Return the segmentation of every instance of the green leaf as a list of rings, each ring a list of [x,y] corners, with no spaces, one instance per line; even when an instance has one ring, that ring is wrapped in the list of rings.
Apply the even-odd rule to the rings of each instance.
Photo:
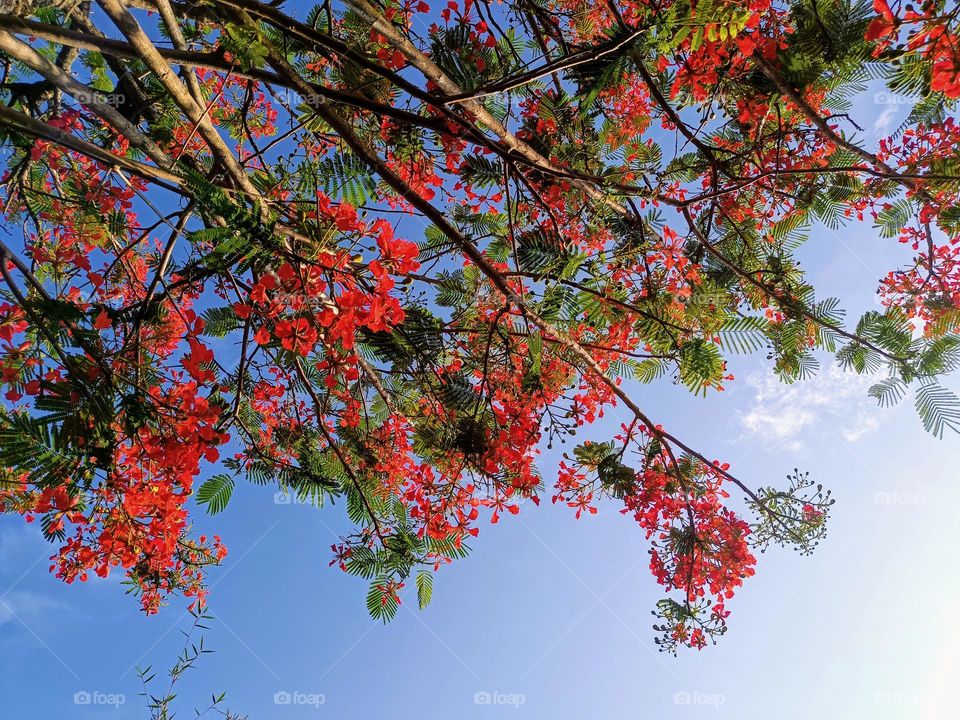
[[[222,512],[226,507],[231,497],[236,482],[232,476],[224,474],[218,474],[205,481],[196,492],[196,498],[198,503],[207,507],[207,511],[212,515]]]
[[[399,607],[399,603],[396,597],[392,594],[383,590],[389,582],[388,578],[382,577],[373,581],[370,586],[367,596],[367,608],[369,613],[372,618],[381,620],[386,623],[395,616]]]
[[[426,608],[431,602],[433,589],[433,574],[427,571],[420,571],[416,577],[416,584],[419,607],[422,609]]]
[[[684,344],[681,349],[680,368],[680,380],[695,394],[706,393],[707,386],[719,380],[723,373],[724,364],[716,345],[701,338],[696,338]]]
[[[79,473],[84,458],[73,448],[63,446],[56,427],[20,413],[7,416],[0,414],[0,465],[19,471],[29,472],[30,482],[42,486],[51,486],[63,483],[72,475]]]
[[[203,334],[212,337],[222,338],[241,327],[244,323],[236,314],[233,308],[229,306],[213,307],[209,308],[203,313],[204,327]]]
[[[896,237],[915,215],[916,211],[910,200],[901,199],[882,210],[878,215],[875,224],[883,238]]]
[[[317,171],[324,190],[332,198],[341,200],[356,207],[364,205],[376,195],[376,184],[363,160],[352,154],[344,153],[338,153],[323,159],[317,166]]]
[[[495,186],[504,181],[504,171],[502,163],[499,159],[492,159],[485,156],[474,154],[464,156],[461,174],[464,181],[476,188],[485,189]]]
[[[915,394],[915,405],[926,430],[938,437],[942,437],[944,429],[948,428],[956,432],[960,432],[960,399],[951,391],[930,380],[921,383]]]
[[[527,339],[527,342],[531,358],[531,372],[535,373],[539,373],[541,365],[543,345],[542,337],[539,330],[530,334]]]
[[[764,318],[755,316],[732,317],[726,320],[721,328],[717,331],[722,347],[729,352],[741,354],[748,354],[758,351],[764,346],[766,339],[765,331],[770,322]]]
[[[899,402],[905,394],[906,390],[906,385],[898,378],[894,377],[890,377],[870,387],[868,391],[868,395],[877,399],[880,407],[891,407]]]

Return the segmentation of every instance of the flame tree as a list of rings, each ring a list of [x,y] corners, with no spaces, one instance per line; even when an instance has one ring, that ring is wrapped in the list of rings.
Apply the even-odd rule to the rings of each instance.
[[[938,381],[960,359],[959,130],[952,116],[960,90],[958,11],[955,3],[839,0],[385,0],[345,0],[303,9],[282,1],[18,0],[0,4],[2,208],[11,229],[0,247],[0,371],[6,402],[0,417],[0,508],[38,522],[57,548],[51,570],[67,582],[122,571],[152,613],[172,591],[204,603],[203,571],[227,554],[220,540],[191,532],[189,497],[215,515],[226,507],[239,479],[276,486],[316,503],[342,497],[356,529],[333,547],[333,564],[368,580],[370,614],[387,620],[412,580],[421,606],[430,601],[434,571],[465,554],[478,526],[544,497],[591,515],[602,501],[635,519],[650,545],[650,569],[665,591],[656,628],[662,648],[702,647],[724,631],[728,602],[771,542],[810,551],[824,535],[830,494],[798,471],[781,487],[758,488],[668,428],[637,400],[636,388],[667,376],[697,395],[724,389],[729,354],[763,352],[784,383],[807,377],[830,355],[848,370],[877,376],[870,393],[884,406],[911,395],[925,427],[936,435],[960,427],[958,399]],[[878,281],[883,308],[849,322],[838,298],[818,297],[794,255],[803,242],[823,243],[823,228],[871,220],[881,237],[913,246],[914,258]],[[870,79],[915,104],[905,124],[874,148],[866,145],[848,109]],[[555,467],[536,467],[537,451],[597,420],[614,405],[631,418],[603,442],[582,442]]]

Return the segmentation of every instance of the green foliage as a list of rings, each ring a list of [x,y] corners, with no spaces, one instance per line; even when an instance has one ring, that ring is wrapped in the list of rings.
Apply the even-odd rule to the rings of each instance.
[[[192,244],[208,250],[201,260],[202,267],[211,272],[241,272],[262,266],[275,257],[280,248],[276,238],[274,221],[265,222],[261,219],[259,206],[248,208],[235,202],[200,173],[188,165],[182,165],[181,170],[184,175],[188,190],[197,202],[198,207],[206,222],[206,228],[186,233]]]
[[[315,170],[321,186],[328,196],[356,207],[364,205],[376,196],[376,184],[365,163],[353,154],[337,153],[323,158],[316,166]]]
[[[683,344],[680,351],[679,375],[681,382],[685,385],[695,394],[706,394],[707,387],[718,382],[721,378],[725,368],[725,364],[721,356],[717,345],[702,338],[696,338]]]
[[[196,492],[197,502],[206,506],[208,512],[212,515],[222,512],[228,504],[234,489],[235,481],[233,476],[225,474],[217,474],[205,481]]]
[[[906,199],[900,199],[886,206],[878,215],[875,224],[879,230],[882,237],[888,238],[895,237],[900,233],[901,229],[907,226],[911,220],[916,217],[916,210],[912,202]]]
[[[229,306],[207,308],[202,315],[204,322],[204,334],[216,338],[223,338],[243,326],[243,321],[236,314],[233,308]]]
[[[75,474],[90,472],[84,468],[84,456],[76,448],[64,443],[56,425],[38,420],[23,413],[8,413],[4,411],[0,415],[0,464],[18,473],[27,472],[31,483],[44,487],[51,487],[62,483]]]
[[[581,112],[585,114],[591,111],[594,103],[602,90],[612,87],[620,82],[631,66],[637,40],[634,32],[616,26],[609,30],[607,40],[590,51],[591,59],[580,62],[571,68],[570,77],[580,86],[577,95]]]
[[[521,270],[539,276],[547,275],[562,268],[571,257],[569,253],[553,234],[541,228],[536,228],[519,236],[517,240],[517,261]]]
[[[731,352],[741,354],[749,354],[760,350],[767,342],[766,333],[769,323],[763,318],[752,316],[735,316],[727,319],[718,331],[722,348]]]
[[[441,27],[437,32],[432,33],[430,54],[433,61],[453,80],[463,89],[469,91],[494,82],[500,77],[511,74],[517,67],[515,54],[509,51],[512,39],[510,31],[500,42],[498,48],[491,48],[470,41],[471,28],[465,24],[457,24],[449,27]]]
[[[603,443],[589,442],[577,446],[573,451],[575,460],[587,469],[595,471],[600,482],[604,489],[614,497],[621,498],[635,489],[637,480],[635,471],[623,463],[613,443]]]
[[[381,620],[386,623],[395,616],[399,608],[399,603],[396,597],[384,589],[390,580],[384,576],[373,581],[370,585],[366,601],[368,612],[372,618]]]
[[[268,54],[268,48],[262,41],[257,32],[246,25],[240,25],[228,22],[224,24],[221,39],[222,47],[233,55],[242,69],[248,71],[254,68],[260,68],[265,65]]]
[[[904,396],[906,392],[906,385],[900,378],[892,377],[884,380],[871,386],[868,391],[869,395],[877,399],[880,406],[885,407],[891,407],[897,404]]]
[[[433,587],[433,574],[428,571],[419,571],[416,577],[416,585],[419,608],[424,609],[429,605],[432,599]]]
[[[939,438],[943,436],[944,429],[948,428],[955,432],[960,432],[960,400],[953,392],[930,379],[926,379],[921,381],[915,392],[915,406],[926,430]]]
[[[474,154],[464,156],[461,176],[466,183],[478,189],[485,189],[497,186],[503,182],[504,174],[503,162],[498,159],[493,159],[487,156]]]
[[[760,521],[754,525],[752,532],[752,545],[763,551],[773,543],[790,545],[801,554],[809,555],[826,536],[828,514],[834,502],[830,492],[809,479],[809,474],[795,469],[788,477],[789,485],[785,490],[768,487],[759,488],[749,503]]]

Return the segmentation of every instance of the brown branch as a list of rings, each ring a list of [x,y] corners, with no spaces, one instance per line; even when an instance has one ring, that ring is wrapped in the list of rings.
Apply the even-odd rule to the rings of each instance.
[[[70,75],[42,56],[30,46],[17,39],[7,31],[0,29],[0,51],[23,63],[42,76],[62,91],[74,97],[79,102],[88,107],[110,125],[127,137],[131,144],[145,152],[158,166],[168,169],[174,163],[153,140],[145,135],[109,104],[103,101],[95,90],[77,81]]]
[[[672,442],[689,453],[694,454],[687,446],[662,430],[636,403],[616,381],[608,377],[601,366],[583,346],[547,321],[514,292],[507,281],[482,253],[447,220],[446,216],[418,194],[376,153],[367,147],[348,123],[318,97],[312,109],[335,130],[356,155],[362,159],[398,194],[419,210],[436,225],[509,301],[516,304],[541,332],[549,336],[570,353],[581,363],[580,371],[593,376],[627,407],[652,435]],[[305,93],[309,91],[304,82],[276,49],[268,45],[269,60],[276,70],[290,82],[304,86],[299,91]],[[755,493],[732,475],[708,463],[713,468],[732,481],[762,508],[762,503]]]

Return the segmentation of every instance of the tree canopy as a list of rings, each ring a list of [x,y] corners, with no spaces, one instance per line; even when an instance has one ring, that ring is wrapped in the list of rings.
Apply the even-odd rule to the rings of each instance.
[[[227,555],[221,540],[191,531],[190,498],[213,515],[225,510],[241,479],[274,486],[319,506],[339,498],[356,529],[332,548],[334,565],[369,581],[369,613],[388,620],[411,582],[422,607],[431,601],[434,573],[465,554],[480,526],[547,498],[581,516],[605,504],[635,519],[650,546],[650,570],[666,593],[655,609],[661,648],[702,647],[725,631],[728,601],[772,542],[810,552],[825,534],[831,493],[796,470],[781,487],[758,487],[704,449],[710,442],[678,437],[640,399],[639,386],[667,378],[698,396],[724,390],[731,354],[763,353],[784,384],[810,377],[831,356],[849,371],[876,376],[869,393],[884,407],[910,396],[927,431],[960,430],[960,402],[940,381],[960,361],[960,162],[956,104],[960,91],[960,10],[955,3],[845,0],[346,0],[315,5],[251,0],[20,0],[0,4],[2,190],[9,231],[0,245],[0,372],[7,403],[0,413],[0,508],[38,522],[56,548],[52,571],[66,582],[121,571],[151,614],[175,591],[204,604],[203,569]],[[819,297],[795,254],[806,243],[824,243],[823,228],[870,221],[882,242],[909,244],[914,259],[878,280],[879,308],[848,320],[842,298]],[[850,110],[869,86],[913,104],[907,122],[873,148]],[[631,418],[602,441],[570,441],[560,466],[538,466],[538,453],[601,418],[614,405]]]

